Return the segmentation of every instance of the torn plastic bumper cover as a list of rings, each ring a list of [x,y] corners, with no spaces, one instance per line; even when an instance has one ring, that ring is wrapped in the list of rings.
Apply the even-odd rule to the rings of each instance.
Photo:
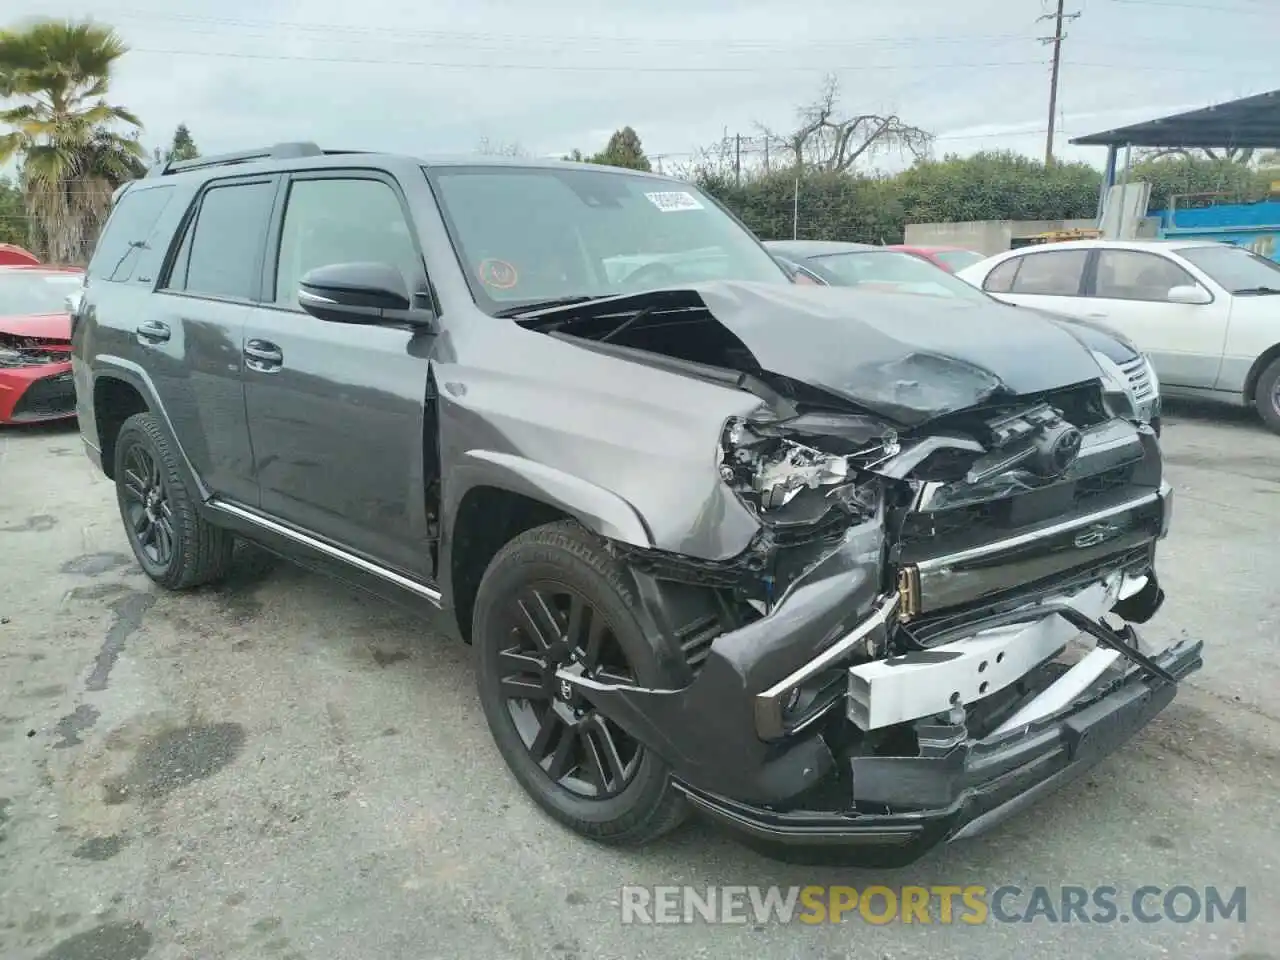
[[[893,806],[895,802],[911,808],[883,814],[836,810],[780,809],[744,803],[682,783],[682,790],[697,807],[750,836],[770,844],[811,847],[834,846],[894,848],[895,860],[906,863],[941,841],[977,835],[1085,771],[1132,737],[1174,698],[1177,686],[1137,671],[1105,694],[1067,714],[1042,718],[1016,730],[998,733],[984,739],[964,741],[935,757],[862,757],[852,760],[853,804]],[[1178,680],[1200,667],[1202,643],[1186,641],[1169,649],[1154,662]]]
[[[1174,697],[1177,681],[1200,666],[1201,643],[1187,642],[1158,653],[1145,647],[1131,627],[1108,627],[1108,612],[1141,624],[1163,601],[1151,562],[1154,542],[1167,532],[1171,492],[1165,484],[1158,493],[1131,501],[1131,514],[1146,523],[1148,545],[1136,555],[1126,542],[1100,564],[1053,576],[1051,586],[990,607],[933,634],[914,650],[901,653],[902,593],[883,594],[866,574],[866,550],[876,548],[876,520],[850,530],[843,544],[799,578],[771,615],[717,638],[699,675],[683,689],[661,690],[616,686],[565,672],[564,679],[671,765],[679,787],[695,805],[752,837],[786,846],[881,846],[905,862],[945,838],[976,833],[1109,753],[1140,729]],[[1091,559],[1093,522],[1087,515],[1075,521],[1078,554]],[[865,746],[879,733],[910,734],[911,745],[883,750]],[[1060,656],[1081,635],[1096,645],[1072,666]],[[1060,554],[1061,522],[1043,527],[1040,545]],[[805,691],[821,691],[809,713],[804,711]],[[982,558],[999,567],[999,549]],[[1005,541],[1026,552],[1026,538]]]

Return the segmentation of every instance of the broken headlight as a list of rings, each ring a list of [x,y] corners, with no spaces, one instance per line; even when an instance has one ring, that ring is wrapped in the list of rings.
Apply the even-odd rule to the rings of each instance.
[[[762,516],[778,523],[812,523],[822,520],[833,508],[857,515],[866,515],[874,510],[878,488],[874,482],[858,474],[848,455],[828,452],[813,443],[804,443],[783,435],[783,426],[756,424],[734,417],[726,423],[721,443],[719,468],[723,481]]]

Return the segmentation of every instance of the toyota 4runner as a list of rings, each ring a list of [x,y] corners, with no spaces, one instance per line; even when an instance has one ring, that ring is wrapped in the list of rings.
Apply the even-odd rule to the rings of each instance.
[[[498,748],[520,785],[553,817],[595,840],[639,844],[665,833],[696,807],[783,856],[834,849],[853,859],[907,862],[938,841],[978,832],[1110,753],[1173,699],[1178,680],[1201,665],[1198,640],[1155,649],[1135,632],[1163,602],[1153,561],[1171,515],[1158,440],[1116,393],[1070,327],[997,304],[796,285],[740,222],[692,185],[647,174],[573,163],[480,159],[430,161],[285,144],[261,151],[164,165],[121,189],[90,266],[73,322],[73,360],[80,426],[88,453],[112,481],[137,562],[159,586],[180,591],[219,579],[238,536],[393,600],[438,614],[474,647],[479,697]]]

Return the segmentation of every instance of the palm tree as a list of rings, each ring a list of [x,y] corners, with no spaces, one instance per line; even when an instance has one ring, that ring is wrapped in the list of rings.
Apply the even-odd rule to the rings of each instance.
[[[109,104],[105,99],[113,65],[128,49],[112,29],[90,23],[43,21],[19,30],[0,32],[0,96],[17,99],[20,103],[0,112],[0,122],[11,130],[0,138],[0,164],[17,157],[22,163],[21,179],[33,241],[53,262],[84,263],[98,229],[110,208],[110,197],[116,186],[145,172],[137,136],[143,124],[125,108]],[[115,128],[120,121],[133,127],[129,134],[120,134]]]

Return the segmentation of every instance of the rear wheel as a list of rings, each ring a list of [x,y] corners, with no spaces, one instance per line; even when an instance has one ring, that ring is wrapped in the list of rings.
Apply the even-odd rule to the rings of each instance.
[[[229,569],[235,537],[229,531],[211,525],[199,515],[194,500],[179,471],[177,455],[155,417],[147,412],[128,417],[116,438],[114,473],[119,508],[132,551],[145,573],[158,584],[170,590],[185,589],[220,579]]]
[[[1280,433],[1280,358],[1270,364],[1262,373],[1255,388],[1254,403],[1257,410],[1267,427],[1274,432]]]
[[[672,784],[667,765],[557,677],[561,668],[609,683],[645,686],[659,682],[657,659],[633,613],[635,601],[613,561],[587,532],[574,523],[558,522],[529,530],[506,545],[490,563],[476,597],[473,633],[480,700],[498,749],[517,780],[540,806],[563,824],[592,839],[615,844],[642,844],[675,828],[685,818],[687,806]]]

